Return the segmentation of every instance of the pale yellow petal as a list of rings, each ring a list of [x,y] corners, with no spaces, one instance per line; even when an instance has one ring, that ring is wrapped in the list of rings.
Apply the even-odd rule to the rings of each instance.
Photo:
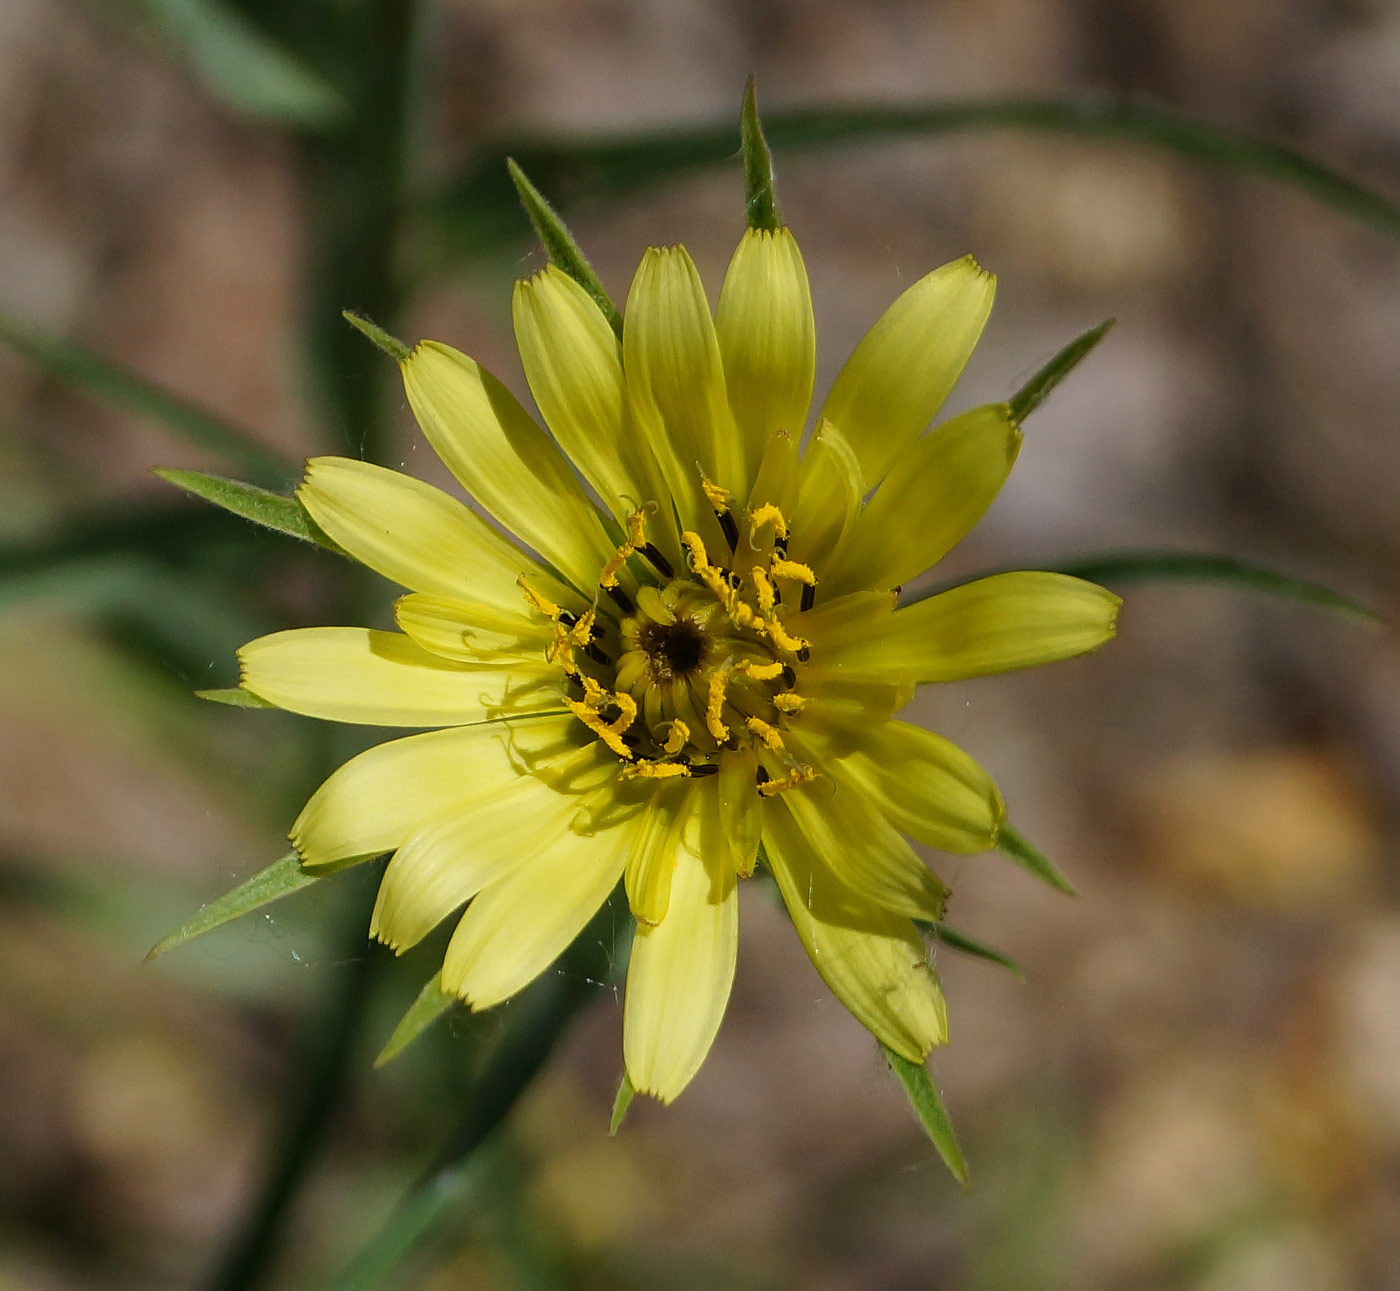
[[[690,1082],[707,1056],[723,1017],[733,981],[738,941],[737,882],[727,860],[702,855],[696,844],[703,831],[691,827],[677,852],[669,909],[665,918],[656,926],[639,925],[631,949],[624,1012],[624,1054],[628,1077],[636,1090],[669,1104]]]
[[[1002,487],[1018,455],[1022,434],[1005,403],[975,408],[940,425],[904,450],[849,530],[833,563],[822,570],[827,596],[861,588],[893,588],[910,581],[948,553],[981,518]]]
[[[527,863],[553,837],[566,831],[578,803],[576,796],[563,793],[534,775],[516,773],[506,780],[498,780],[493,792],[479,794],[424,821],[399,847],[383,875],[371,922],[370,934],[400,952],[416,944],[444,918],[487,885],[518,865]],[[595,744],[574,751],[571,760],[585,771],[608,755]]]
[[[819,974],[851,1013],[882,1043],[911,1061],[922,1062],[932,1047],[947,1040],[945,1001],[914,924],[870,902],[859,901],[831,876],[812,851],[783,804],[784,795],[774,801],[765,817],[765,845],[769,861],[795,928]]]
[[[238,650],[242,688],[286,710],[329,720],[387,726],[444,726],[474,723],[560,707],[558,671],[541,660],[506,669],[483,669],[459,665],[425,651],[401,634],[357,628],[326,627],[291,630],[256,639]]]
[[[867,488],[878,482],[901,451],[928,426],[958,379],[981,334],[991,308],[996,280],[969,256],[938,268],[905,291],[869,330],[838,375],[820,413],[841,429],[855,450]]]
[[[312,868],[398,849],[421,823],[450,807],[464,805],[495,792],[519,776],[522,752],[537,766],[570,752],[578,745],[576,720],[569,714],[470,727],[456,727],[404,737],[368,749],[337,769],[314,793],[292,827],[291,838],[305,867]]]
[[[434,449],[474,498],[498,521],[552,563],[581,590],[595,585],[599,570],[615,548],[602,523],[601,516],[558,449],[499,381],[468,357],[438,342],[422,341],[402,365],[405,390],[418,423]]]
[[[815,752],[818,762],[852,792],[870,802],[895,828],[929,845],[957,853],[974,854],[991,850],[1005,813],[1001,796],[990,776],[962,749],[931,731],[902,722],[873,720],[863,704],[810,698],[801,715],[802,739]]]
[[[684,247],[648,248],[638,269],[628,297],[623,338],[625,378],[632,415],[660,465],[688,525],[709,510],[698,491],[701,474],[741,499],[748,494],[745,456],[730,414],[718,341],[698,271]]]
[[[1073,657],[1097,648],[1115,635],[1120,598],[1100,586],[1070,576],[1040,571],[1019,571],[977,580],[897,610],[888,621],[866,637],[826,652],[819,666],[829,675],[853,678],[903,676],[919,683],[949,681],[1015,670]]]
[[[783,433],[795,441],[801,438],[811,399],[816,357],[815,328],[807,273],[795,238],[786,226],[775,230],[748,229],[735,252],[722,287],[715,323],[730,406],[744,442],[750,476],[756,470],[764,446],[774,434]]]
[[[562,270],[552,264],[527,280],[516,282],[513,303],[514,330],[525,375],[539,410],[557,442],[616,517],[622,518],[644,495],[641,476],[634,465],[634,449],[625,442],[625,413],[621,345],[604,315],[589,294]]]
[[[752,745],[733,750],[721,750],[719,760],[720,769],[716,779],[717,820],[721,842],[728,851],[731,863],[736,872],[746,877],[752,874],[762,833],[763,813],[763,800],[757,791],[757,758]]]
[[[642,811],[625,870],[625,885],[632,914],[643,924],[658,924],[665,917],[669,903],[677,846],[690,814],[693,785],[689,783],[661,782],[656,785]]]
[[[783,806],[821,867],[856,897],[907,917],[935,921],[941,919],[948,889],[921,860],[906,841],[867,798],[825,777],[782,795]]]
[[[484,668],[511,668],[543,658],[554,637],[542,619],[525,615],[523,597],[519,602],[522,612],[500,611],[448,597],[414,593],[400,598],[394,606],[395,619],[400,629],[420,647],[440,657]]]
[[[850,441],[838,426],[822,418],[800,463],[798,496],[791,520],[789,550],[793,559],[808,563],[819,573],[857,516],[866,487],[858,457]],[[824,596],[824,589],[818,584],[818,596]]]
[[[583,834],[567,829],[539,840],[541,849],[486,886],[470,904],[451,939],[444,959],[443,988],[463,997],[475,1009],[486,1009],[515,993],[541,973],[568,946],[598,910],[621,877],[636,825],[635,818],[617,827]]]
[[[499,609],[522,611],[525,605],[516,579],[527,571],[539,591],[549,594],[554,580],[541,584],[542,573],[537,563],[507,541],[462,503],[416,478],[360,461],[336,457],[311,458],[297,496],[319,526],[357,560],[395,582],[412,589],[482,603]]]

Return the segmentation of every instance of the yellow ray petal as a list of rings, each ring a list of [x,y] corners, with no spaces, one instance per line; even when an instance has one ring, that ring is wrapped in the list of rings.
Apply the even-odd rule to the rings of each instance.
[[[615,545],[606,534],[600,515],[558,449],[499,381],[468,357],[438,342],[422,341],[401,367],[408,400],[426,437],[464,487],[499,522],[548,559],[579,588],[590,588]]]
[[[721,750],[716,788],[717,820],[720,845],[727,849],[732,866],[741,875],[748,878],[753,872],[762,831],[763,801],[756,788],[757,757],[752,745],[733,750]]]
[[[1006,811],[999,792],[990,777],[968,754],[936,733],[899,721],[872,721],[865,705],[817,698],[808,702],[802,713],[802,740],[814,750],[815,759],[852,793],[870,802],[899,830],[927,844],[955,853],[974,854],[993,849]]]
[[[481,669],[457,665],[425,651],[401,634],[356,628],[327,627],[290,630],[259,638],[238,650],[242,688],[286,710],[329,720],[387,726],[443,726],[474,723],[559,707],[558,673],[541,658],[509,669]]]
[[[995,294],[995,278],[968,256],[938,268],[905,291],[870,329],[842,368],[820,413],[840,428],[854,447],[867,488],[880,480],[895,457],[929,425],[961,373],[983,330]]]
[[[625,874],[626,889],[632,914],[643,924],[659,924],[667,913],[676,858],[676,849],[690,814],[693,783],[661,781],[657,784],[641,814],[639,825],[628,857]]]
[[[692,826],[678,850],[668,913],[658,926],[639,925],[631,951],[624,1014],[624,1051],[627,1073],[635,1089],[669,1103],[685,1088],[703,1063],[721,1023],[731,989],[737,953],[738,931],[737,885],[732,869],[720,856],[702,857],[696,845],[703,831]]]
[[[620,521],[641,498],[650,496],[636,465],[634,448],[624,441],[625,419],[621,345],[601,311],[585,290],[558,267],[551,265],[527,280],[517,281],[513,301],[514,330],[525,375],[540,412],[558,444]]]
[[[1040,571],[1018,571],[980,579],[900,609],[868,636],[828,650],[812,670],[850,679],[904,676],[918,683],[948,681],[1016,670],[1069,658],[1094,649],[1114,637],[1121,598],[1101,587],[1066,575]]]
[[[765,818],[765,845],[772,869],[795,928],[819,974],[851,1013],[882,1043],[911,1061],[923,1062],[932,1046],[947,1041],[945,1001],[913,922],[855,898],[829,874],[811,850],[784,803],[786,797],[775,800]]]
[[[291,829],[291,840],[308,869],[346,859],[380,854],[399,848],[420,823],[451,806],[465,804],[518,778],[521,757],[538,766],[577,748],[572,715],[523,719],[509,723],[450,728],[401,738],[370,748],[337,769],[310,798]]]
[[[730,414],[718,342],[698,271],[684,247],[648,248],[639,266],[628,297],[623,343],[625,376],[631,412],[663,471],[687,527],[712,510],[699,491],[701,474],[739,498],[747,495],[745,456]]]
[[[525,615],[525,602],[517,587],[517,602],[521,612],[492,610],[449,597],[416,593],[399,598],[394,607],[395,619],[400,629],[422,648],[440,657],[484,668],[513,668],[543,656],[553,639],[552,625],[545,627],[539,618]]]
[[[467,1000],[474,1009],[486,1009],[515,993],[541,973],[574,939],[612,891],[621,876],[638,818],[634,817],[617,826],[583,834],[567,830],[547,840],[527,864],[518,865],[485,887],[469,906],[448,945],[443,968],[443,987]]]
[[[794,441],[800,439],[810,405],[815,367],[815,325],[806,270],[795,238],[785,226],[774,230],[748,229],[733,256],[721,292],[715,323],[730,406],[744,442],[750,478],[757,469],[763,447],[775,433],[784,433]]]
[[[545,579],[542,590],[557,584],[532,560],[456,499],[413,477],[357,460],[337,457],[311,458],[296,495],[320,527],[358,561],[402,586],[516,611],[521,607],[517,577],[528,572],[532,579]]]
[[[488,794],[480,794],[421,823],[397,850],[385,872],[373,912],[370,933],[400,952],[416,944],[452,911],[511,868],[531,863],[533,857],[567,829],[569,820],[579,804],[576,795],[565,794],[535,776],[516,774]],[[585,772],[604,758],[603,752],[593,745],[574,752],[573,759]]]
[[[948,553],[981,518],[1002,487],[1018,454],[1022,436],[1006,403],[978,407],[949,420],[904,450],[849,530],[833,562],[823,570],[823,587],[828,596],[859,588],[893,588],[910,581]]]

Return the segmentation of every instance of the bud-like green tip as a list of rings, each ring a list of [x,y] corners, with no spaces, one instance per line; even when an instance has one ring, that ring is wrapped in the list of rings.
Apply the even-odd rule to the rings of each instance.
[[[342,317],[364,335],[380,349],[400,363],[406,362],[413,352],[410,347],[363,316],[349,310],[343,310]]]
[[[746,84],[741,109],[741,143],[745,175],[746,221],[749,228],[770,231],[776,230],[781,222],[776,196],[771,152],[764,136],[758,112],[755,75],[751,73]]]

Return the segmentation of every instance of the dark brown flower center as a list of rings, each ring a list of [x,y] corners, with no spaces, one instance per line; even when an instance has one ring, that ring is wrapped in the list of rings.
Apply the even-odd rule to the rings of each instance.
[[[680,680],[698,671],[705,659],[707,644],[705,636],[697,625],[685,618],[677,618],[674,622],[667,624],[649,620],[642,625],[639,632],[638,644],[648,658],[653,678],[657,680]]]

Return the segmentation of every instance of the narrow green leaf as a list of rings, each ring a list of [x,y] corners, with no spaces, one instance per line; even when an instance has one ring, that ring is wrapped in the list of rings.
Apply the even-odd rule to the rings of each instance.
[[[747,81],[741,108],[741,139],[745,179],[745,205],[748,228],[770,231],[777,229],[781,222],[775,189],[775,178],[771,152],[764,136],[757,105],[756,78],[752,73]]]
[[[458,997],[443,990],[440,971],[424,986],[415,1000],[398,1024],[388,1041],[373,1063],[376,1068],[383,1066],[396,1057],[425,1030],[457,1002]]]
[[[223,0],[137,0],[138,7],[148,22],[206,89],[231,107],[243,113],[294,126],[321,130],[339,123],[347,114],[347,102],[328,84]]]
[[[1062,349],[1023,386],[1010,401],[1012,417],[1019,424],[1044,401],[1057,385],[1084,359],[1117,321],[1112,317],[1081,335]]]
[[[506,166],[519,198],[542,244],[550,263],[560,268],[584,288],[599,306],[620,339],[622,332],[622,317],[586,257],[561,219],[513,158],[506,157]]]
[[[1022,835],[1004,821],[998,831],[996,843],[998,851],[1034,876],[1060,891],[1070,895],[1077,895],[1076,890],[1070,882],[1046,856],[1037,849]]]
[[[952,950],[1001,966],[1023,981],[1028,980],[1028,975],[1022,966],[1008,955],[984,944],[942,922],[920,923],[936,941]]]
[[[381,328],[362,315],[350,310],[342,310],[342,317],[365,336],[380,349],[401,364],[410,357],[412,352],[411,347]]]
[[[1281,182],[1400,240],[1400,204],[1282,144],[1182,115],[1155,104],[1099,97],[1064,100],[1022,99],[918,104],[895,108],[829,108],[767,113],[764,127],[766,139],[779,153],[847,145],[878,138],[929,137],[981,131],[1021,131],[1094,140],[1114,139]],[[553,194],[558,209],[617,197],[713,165],[727,164],[733,159],[733,126],[728,118],[716,122],[585,141],[518,140],[481,149],[432,204],[452,253],[470,257],[511,241],[515,227],[503,213],[499,168],[505,156],[512,156]]]
[[[1054,567],[1056,571],[1106,584],[1167,579],[1228,584],[1315,605],[1374,623],[1387,623],[1386,616],[1365,603],[1316,583],[1273,571],[1232,557],[1161,551],[1123,551],[1094,554],[1072,559]]]
[[[203,908],[187,922],[158,942],[145,957],[148,962],[208,931],[318,881],[318,877],[302,870],[296,853],[290,853]]]
[[[197,471],[157,468],[154,472],[157,476],[242,518],[303,541],[320,545],[339,554],[346,554],[315,523],[296,498],[270,492],[252,485]]]
[[[882,1045],[888,1064],[903,1087],[912,1109],[950,1172],[965,1190],[970,1187],[969,1172],[950,1119],[938,1091],[926,1066],[912,1062]]]
[[[185,440],[222,454],[258,478],[281,481],[294,472],[296,466],[273,449],[261,444],[252,433],[65,338],[51,335],[0,313],[0,337],[56,378],[82,391],[108,407],[146,418]]]
[[[277,706],[240,687],[198,690],[194,692],[198,698],[226,706],[251,709],[275,709]]]
[[[630,1076],[624,1070],[615,1098],[610,1121],[609,1132],[609,1137],[615,1137],[619,1131],[624,1121],[629,1108],[635,1096],[635,1090],[630,1080]]]

